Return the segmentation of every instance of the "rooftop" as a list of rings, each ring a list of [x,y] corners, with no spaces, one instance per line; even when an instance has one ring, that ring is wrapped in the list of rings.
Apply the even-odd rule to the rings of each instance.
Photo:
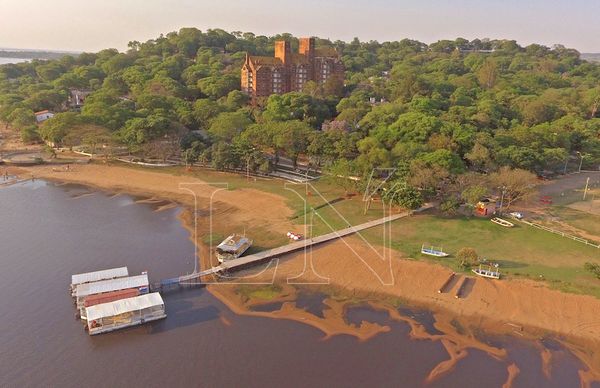
[[[223,251],[236,251],[244,245],[250,242],[250,240],[244,236],[237,234],[233,234],[228,237],[222,242],[216,248]]]
[[[128,276],[128,271],[127,267],[118,267],[120,268],[115,268],[97,271],[79,274],[72,275],[72,279],[71,283],[73,286],[84,283],[93,282],[115,278]]]
[[[86,308],[86,315],[88,320],[95,320],[107,317],[117,316],[126,313],[145,309],[157,306],[165,305],[164,304],[163,300],[159,293],[151,293],[135,297],[119,300],[112,302],[97,305]]]
[[[149,285],[147,274],[114,279],[82,284],[78,285],[75,292],[75,296],[79,298],[90,295],[114,291],[131,288],[145,287]]]

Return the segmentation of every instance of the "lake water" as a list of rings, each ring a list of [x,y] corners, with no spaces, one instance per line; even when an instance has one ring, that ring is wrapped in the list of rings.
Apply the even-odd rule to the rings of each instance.
[[[30,59],[16,58],[14,58],[0,57],[0,65],[12,63],[18,63],[30,61]]]
[[[82,187],[36,181],[0,189],[0,386],[57,387],[82,386],[201,386],[205,387],[230,386],[259,387],[270,386],[297,386],[332,387],[343,386],[420,387],[431,370],[448,356],[439,342],[410,340],[408,324],[391,321],[386,314],[361,306],[348,310],[347,320],[351,325],[363,320],[388,324],[392,330],[363,343],[345,334],[324,340],[321,332],[309,326],[289,321],[235,315],[204,289],[183,290],[164,294],[168,319],[142,326],[93,337],[88,336],[74,316],[75,310],[68,292],[71,274],[126,265],[132,274],[147,270],[152,281],[192,271],[194,249],[187,232],[177,220],[178,208],[157,212],[150,205],[137,203],[129,196],[90,191]],[[506,338],[499,339],[509,352],[509,360],[499,361],[480,351],[469,350],[469,356],[459,362],[455,371],[429,385],[435,387],[499,387],[506,381],[508,364],[515,361],[521,370],[514,387],[577,387],[579,362],[568,352],[557,348],[551,382],[542,375],[540,353],[529,343]],[[317,316],[322,314],[322,294],[308,295],[303,291],[298,305]],[[405,310],[427,322],[428,314]]]

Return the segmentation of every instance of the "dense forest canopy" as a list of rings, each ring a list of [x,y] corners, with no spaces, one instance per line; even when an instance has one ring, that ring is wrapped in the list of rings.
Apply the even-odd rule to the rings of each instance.
[[[365,175],[375,167],[396,167],[418,183],[419,171],[428,170],[442,180],[471,171],[490,173],[504,166],[539,172],[546,170],[560,171],[567,160],[582,158],[584,167],[597,168],[600,158],[600,64],[584,61],[577,51],[560,46],[550,48],[535,44],[523,47],[510,40],[443,40],[429,45],[410,39],[392,42],[330,41],[317,38],[317,44],[335,47],[341,55],[347,72],[343,89],[327,89],[309,81],[303,92],[272,96],[259,105],[251,105],[240,89],[240,69],[246,54],[272,56],[275,40],[288,39],[296,51],[299,40],[288,34],[269,37],[247,33],[185,28],[146,42],[130,42],[126,53],[112,49],[49,60],[0,66],[0,119],[21,130],[25,141],[43,140],[66,146],[116,144],[144,157],[180,156],[188,162],[203,161],[219,168],[248,166],[253,169],[270,169],[267,154],[275,159],[285,155],[294,162],[305,156],[313,165]],[[81,109],[70,108],[69,99],[71,89],[92,91]],[[58,114],[37,127],[33,113],[46,108]]]

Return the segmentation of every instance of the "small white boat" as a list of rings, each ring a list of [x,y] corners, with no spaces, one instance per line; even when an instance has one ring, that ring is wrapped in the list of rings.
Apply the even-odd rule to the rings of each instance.
[[[500,273],[498,269],[497,265],[489,265],[488,269],[483,268],[480,264],[479,269],[472,269],[472,272],[479,276],[491,279],[500,279]]]
[[[493,222],[504,227],[514,227],[514,224],[501,218],[495,217],[490,220]]]
[[[427,255],[438,257],[445,257],[449,256],[449,254],[444,252],[443,251],[441,247],[440,248],[432,247],[434,246],[427,247],[423,244],[421,249],[421,253]]]

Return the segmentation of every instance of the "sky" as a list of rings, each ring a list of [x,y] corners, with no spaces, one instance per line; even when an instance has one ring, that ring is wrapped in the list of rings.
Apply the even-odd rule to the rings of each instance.
[[[467,38],[515,39],[522,45],[537,43],[549,46],[560,44],[585,52],[600,52],[600,0],[165,0],[0,0],[0,47],[80,51],[96,51],[110,47],[125,51],[128,42],[133,40],[144,41],[183,27],[196,27],[203,31],[210,28],[221,28],[227,31],[250,31],[262,36],[286,32],[299,36],[316,36],[349,41],[355,37],[365,40],[397,40],[408,38],[430,43],[443,39]]]

